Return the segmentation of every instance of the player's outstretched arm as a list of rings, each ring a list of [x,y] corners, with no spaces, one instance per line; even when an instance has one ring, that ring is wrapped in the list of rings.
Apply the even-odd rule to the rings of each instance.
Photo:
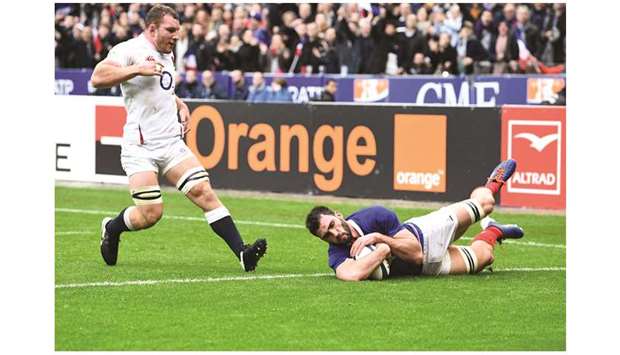
[[[388,245],[383,243],[376,244],[377,249],[360,260],[355,260],[352,258],[348,258],[336,268],[336,277],[341,280],[346,281],[361,281],[367,279],[371,272],[379,266],[390,254],[390,249]]]
[[[406,229],[402,229],[392,238],[380,233],[371,233],[357,239],[353,244],[351,248],[351,256],[356,255],[367,245],[380,243],[384,243],[388,245],[393,255],[408,263],[421,265],[423,261],[423,254],[421,245],[412,233]]]
[[[105,60],[97,64],[91,77],[91,84],[96,88],[109,88],[131,79],[138,75],[150,76],[161,75],[162,65],[153,61],[146,61],[143,63],[124,67],[113,61],[109,60]]]

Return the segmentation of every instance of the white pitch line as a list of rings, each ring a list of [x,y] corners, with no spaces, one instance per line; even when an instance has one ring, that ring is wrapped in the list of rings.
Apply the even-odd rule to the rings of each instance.
[[[85,230],[83,231],[58,231],[54,233],[57,235],[75,235],[86,234],[90,234],[94,232],[91,230]]]
[[[226,282],[224,281],[243,281],[266,280],[280,279],[299,278],[315,278],[329,276],[334,276],[334,273],[314,273],[312,274],[291,274],[273,275],[251,276],[228,277],[214,278],[173,279],[155,280],[135,280],[114,282],[110,281],[85,283],[59,284],[55,286],[56,289],[77,288],[106,287],[139,286],[151,285],[170,284],[197,283]],[[495,269],[494,272],[538,272],[561,271],[565,271],[566,267],[544,267],[540,268],[517,268]]]
[[[334,273],[315,273],[313,274],[293,274],[273,275],[251,276],[226,277],[216,278],[205,278],[183,279],[151,280],[139,280],[115,282],[100,282],[86,283],[64,284],[55,285],[56,288],[73,288],[96,287],[115,287],[122,286],[145,285],[151,285],[177,283],[205,283],[212,282],[235,281],[269,280],[275,279],[292,278],[315,277],[331,276]]]
[[[502,243],[529,246],[542,247],[555,248],[566,249],[565,245],[552,244],[542,243],[523,241],[523,242],[520,241],[506,240]],[[463,238],[459,238],[459,240],[470,240],[474,239],[469,237],[465,237]]]
[[[260,226],[282,228],[305,229],[304,225],[278,223],[253,221],[235,220],[235,223],[242,225],[255,225]],[[73,209],[67,208],[55,208],[56,212],[89,214],[102,215],[115,215],[119,212],[96,210]],[[523,241],[525,242],[506,240],[505,243],[526,246],[556,248],[565,249],[566,245],[556,244],[551,244]],[[206,219],[199,217],[179,216],[169,215],[165,215],[162,217],[166,219],[179,220],[195,221],[204,222]],[[473,238],[461,238],[458,240],[470,240]]]
[[[289,224],[266,222],[235,220],[235,223],[239,224],[254,225],[271,227],[284,228],[291,228],[302,229],[306,228],[303,225]],[[71,209],[67,208],[56,208],[55,210],[58,212],[73,213],[92,214],[99,215],[115,215],[119,212],[96,210]],[[205,222],[204,218],[199,217],[179,216],[163,215],[162,219],[163,218],[167,219],[180,220],[196,221]]]
[[[549,267],[533,268],[529,268],[525,267],[527,268],[514,268],[494,269],[494,272],[538,272],[557,271],[566,271],[566,267]]]

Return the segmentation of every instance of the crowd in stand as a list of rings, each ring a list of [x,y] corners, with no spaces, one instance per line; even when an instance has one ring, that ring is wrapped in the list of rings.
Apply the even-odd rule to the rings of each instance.
[[[245,4],[217,3],[213,4],[171,4],[179,13],[181,28],[174,53],[177,71],[187,78],[178,83],[188,87],[185,95],[217,98],[223,94],[212,84],[213,72],[231,72],[369,74],[412,75],[451,75],[521,73],[558,73],[564,71],[566,27],[565,3],[503,4],[406,3],[402,4],[347,3]],[[92,68],[103,59],[114,45],[138,35],[143,31],[145,14],[152,5],[146,4],[55,4],[56,67],[65,68]],[[192,84],[201,88],[192,90]]]

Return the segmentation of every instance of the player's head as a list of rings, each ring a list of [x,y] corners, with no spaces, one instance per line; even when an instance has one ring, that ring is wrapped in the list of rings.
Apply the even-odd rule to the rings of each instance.
[[[175,10],[165,5],[157,4],[150,9],[146,16],[145,23],[147,35],[152,39],[157,50],[164,53],[171,53],[179,36],[180,25],[178,16]]]
[[[327,207],[323,206],[315,206],[306,217],[306,226],[310,233],[316,236],[322,240],[334,244],[346,244],[351,241],[352,237],[351,229],[340,213],[335,212]]]

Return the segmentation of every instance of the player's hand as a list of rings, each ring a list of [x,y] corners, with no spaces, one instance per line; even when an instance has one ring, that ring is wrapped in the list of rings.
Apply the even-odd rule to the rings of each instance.
[[[188,128],[190,116],[189,108],[188,110],[187,106],[184,106],[179,109],[179,114],[180,122],[182,125],[182,129],[183,129],[182,134],[183,138],[190,130],[189,126]]]
[[[376,244],[376,239],[372,232],[371,234],[366,235],[357,239],[353,244],[350,251],[350,256],[353,257],[360,253],[365,246],[373,244]]]
[[[138,65],[138,75],[146,76],[150,76],[161,75],[164,67],[161,63],[156,62],[152,60],[148,60]]]

